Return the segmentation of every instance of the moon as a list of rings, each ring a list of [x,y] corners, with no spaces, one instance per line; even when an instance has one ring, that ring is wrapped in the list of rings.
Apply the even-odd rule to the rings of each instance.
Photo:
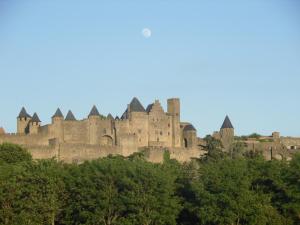
[[[142,35],[146,38],[150,38],[152,34],[151,30],[148,28],[144,28],[142,31]]]

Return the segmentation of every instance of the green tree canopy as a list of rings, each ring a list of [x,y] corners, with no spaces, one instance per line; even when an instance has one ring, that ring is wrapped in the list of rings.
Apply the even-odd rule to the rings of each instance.
[[[27,152],[27,150],[22,147],[18,145],[7,143],[2,143],[4,144],[0,144],[0,163],[16,163],[26,161],[31,161],[32,159],[31,154]]]

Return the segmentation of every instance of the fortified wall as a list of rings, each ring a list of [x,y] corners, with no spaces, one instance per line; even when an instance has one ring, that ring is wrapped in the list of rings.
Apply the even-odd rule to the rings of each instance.
[[[291,155],[297,152],[299,152],[300,148],[300,138],[292,137],[282,137],[279,132],[273,132],[271,136],[263,136],[257,135],[257,137],[235,137],[234,128],[228,116],[227,115],[224,121],[219,132],[214,132],[213,136],[215,139],[220,140],[224,151],[230,151],[234,143],[241,142],[244,146],[244,150],[248,152],[257,153],[261,153],[267,161],[268,160],[276,159],[279,160],[285,159],[287,160],[291,159]]]
[[[114,118],[111,114],[104,116],[100,114],[96,106],[93,106],[87,118],[78,121],[70,110],[65,117],[59,108],[52,117],[52,123],[43,126],[36,112],[31,116],[23,106],[17,118],[17,134],[7,134],[4,132],[0,132],[0,143],[7,142],[21,145],[27,148],[35,159],[55,158],[67,162],[80,162],[110,155],[119,155],[128,156],[143,149],[147,149],[149,160],[155,162],[161,162],[165,151],[169,151],[171,157],[180,161],[188,161],[192,158],[199,157],[203,152],[198,145],[197,131],[192,124],[180,121],[180,100],[176,98],[168,99],[167,104],[168,108],[166,113],[158,100],[151,104],[145,109],[137,98],[133,98],[120,118],[118,116]]]

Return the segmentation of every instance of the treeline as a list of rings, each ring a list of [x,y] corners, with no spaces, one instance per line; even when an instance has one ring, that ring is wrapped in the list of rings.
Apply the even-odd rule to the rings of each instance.
[[[212,140],[208,146],[209,154],[201,160],[195,160],[191,163],[181,164],[169,158],[168,154],[165,155],[165,162],[161,164],[154,164],[144,160],[143,154],[136,154],[126,158],[119,156],[109,157],[88,162],[78,165],[61,163],[54,160],[45,160],[33,161],[30,155],[21,147],[9,144],[0,144],[0,224],[19,225],[71,225],[75,224],[102,225],[127,225],[131,224],[142,225],[166,225],[170,224],[192,225],[196,224],[211,225],[231,225],[235,224],[268,225],[300,225],[300,155],[295,155],[291,162],[281,161],[265,161],[257,154],[242,154],[237,145],[230,154],[225,154],[219,150]]]

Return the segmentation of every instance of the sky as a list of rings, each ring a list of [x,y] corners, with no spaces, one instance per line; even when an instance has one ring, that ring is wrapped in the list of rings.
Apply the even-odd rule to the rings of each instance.
[[[160,100],[165,110],[167,98],[178,97],[181,101],[181,120],[191,122],[196,128],[200,137],[220,129],[225,116],[229,115],[237,135],[246,135],[255,132],[269,136],[274,131],[280,131],[283,136],[300,136],[300,2],[296,0],[216,0],[212,1],[192,0],[125,0],[90,0],[86,1],[64,0],[41,1],[37,0],[0,0],[0,125],[8,132],[16,132],[16,118],[23,105],[30,114],[37,112],[43,124],[49,123],[56,109],[60,107],[65,115],[70,108],[78,119],[86,118],[94,103],[102,114],[121,115],[132,98],[136,95],[145,107],[156,99]],[[151,29],[151,36],[147,38],[141,34],[144,28]]]

